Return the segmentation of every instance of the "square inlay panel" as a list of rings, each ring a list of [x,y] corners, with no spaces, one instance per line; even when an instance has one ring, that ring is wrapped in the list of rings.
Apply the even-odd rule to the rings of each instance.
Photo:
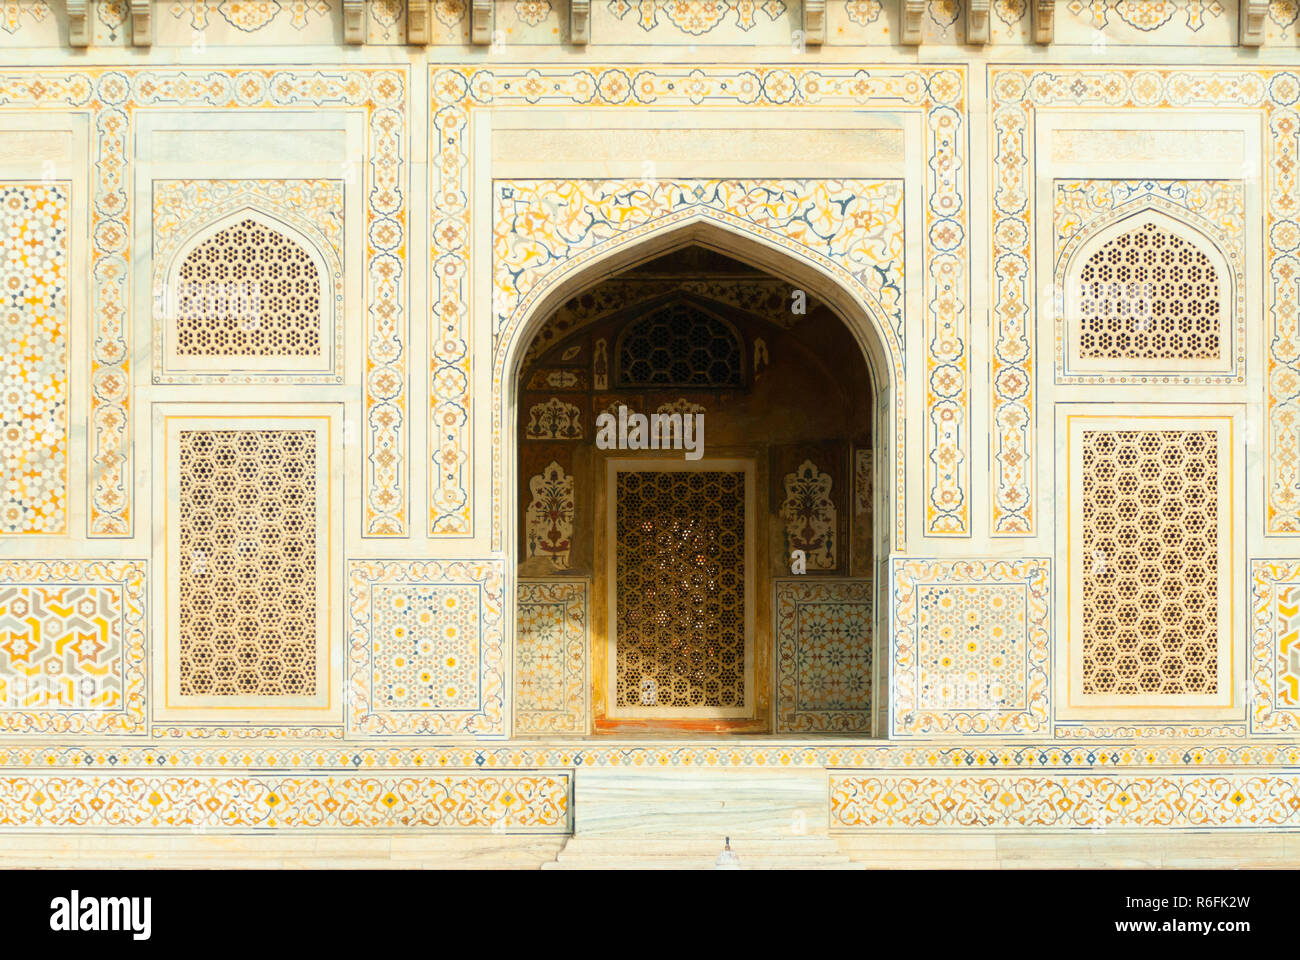
[[[871,729],[873,650],[873,601],[871,580],[788,579],[777,581],[775,589],[777,710],[777,732],[854,732],[869,736]]]
[[[505,673],[503,631],[505,597],[502,564],[499,560],[407,561],[354,560],[349,563],[348,701],[347,728],[350,735],[405,736],[504,735],[506,727]]]

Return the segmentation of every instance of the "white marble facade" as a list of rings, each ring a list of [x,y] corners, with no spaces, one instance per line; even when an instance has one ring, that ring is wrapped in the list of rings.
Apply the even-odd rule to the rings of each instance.
[[[540,837],[619,831],[637,814],[642,780],[620,801],[620,771],[657,764],[703,810],[727,771],[763,764],[791,801],[757,806],[745,829],[778,834],[806,807],[813,833],[949,825],[924,811],[986,788],[965,766],[990,760],[1024,777],[1016,827],[1149,826],[1170,794],[1195,795],[1211,830],[1296,826],[1296,739],[1300,530],[1300,156],[1300,11],[1295,3],[882,0],[567,3],[563,0],[72,3],[0,2],[0,313],[9,361],[0,395],[0,798],[18,828],[222,828],[492,831]],[[725,250],[829,304],[862,347],[877,393],[873,451],[852,461],[875,551],[851,581],[820,577],[849,554],[815,553],[806,588],[784,578],[766,604],[777,618],[765,730],[729,738],[700,729],[657,740],[592,733],[596,596],[589,581],[563,575],[575,537],[565,466],[535,490],[538,543],[520,547],[517,373],[534,334],[561,302],[618,270],[689,242]],[[1089,806],[1067,825],[1045,814],[1046,795],[1083,788],[1075,773],[1146,805],[1117,819]],[[594,411],[558,399],[524,416],[528,438],[561,442],[591,436]],[[286,600],[285,631],[312,641],[284,644],[249,614],[257,589]],[[194,325],[174,288],[196,278],[224,298]],[[160,815],[129,773],[168,756]],[[272,812],[240,800],[243,781],[278,797]],[[256,272],[234,266],[242,244],[265,252]],[[1236,778],[1240,801],[1215,795],[1212,776]],[[229,649],[205,641],[220,618],[232,625]],[[109,811],[87,814],[77,798],[90,788]],[[870,655],[842,654],[846,636],[867,638]],[[1008,826],[993,807],[965,826]],[[211,612],[191,601],[206,582]]]

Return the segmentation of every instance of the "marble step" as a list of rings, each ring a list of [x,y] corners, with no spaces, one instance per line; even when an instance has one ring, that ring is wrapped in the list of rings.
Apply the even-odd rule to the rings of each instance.
[[[1158,869],[1293,868],[1300,860],[1300,844],[1296,835],[1273,832],[1221,834],[1173,831],[1115,831],[1111,832],[1030,830],[1021,832],[985,831],[920,833],[907,831],[835,837],[845,855],[873,869]]]
[[[542,869],[714,869],[722,847],[721,839],[647,837],[641,838],[597,836],[592,837],[574,836],[561,850],[554,863],[545,865]],[[737,869],[863,869],[849,859],[833,840],[822,835],[765,839],[749,838],[733,841],[731,846],[738,859]]]
[[[541,869],[547,870],[716,870],[713,860],[685,858],[651,858],[639,859],[617,858],[595,858],[544,864]],[[867,868],[852,862],[830,862],[820,859],[787,858],[780,860],[772,860],[757,862],[743,862],[736,870],[840,870],[859,871]]]
[[[652,839],[673,841],[684,838],[707,842],[720,851],[722,837],[762,839],[825,835],[827,829],[826,776],[823,770],[787,769],[771,770],[666,769],[578,769],[575,775],[574,802],[575,834],[579,837],[629,838],[639,843]]]
[[[724,836],[667,838],[663,837],[623,837],[591,836],[579,834],[568,839],[561,851],[561,856],[604,853],[613,854],[639,853],[648,856],[670,856],[711,853],[715,857],[722,851],[725,840]],[[827,855],[846,856],[845,852],[835,840],[824,835],[763,838],[749,837],[742,838],[731,837],[731,849],[739,855],[746,853],[755,856],[823,856]]]

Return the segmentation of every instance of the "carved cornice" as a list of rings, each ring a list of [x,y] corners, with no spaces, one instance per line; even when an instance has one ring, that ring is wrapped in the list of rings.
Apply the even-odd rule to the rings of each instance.
[[[1264,38],[1265,20],[1269,5],[1268,0],[1241,0],[1239,9],[1240,13],[1239,26],[1239,45],[1256,47],[1262,45]]]
[[[990,41],[990,14],[991,0],[969,0],[967,11],[967,43],[979,45],[986,44]]]
[[[426,45],[430,42],[429,0],[408,0],[407,11],[407,39],[409,44],[418,45]]]
[[[1239,0],[1238,45],[1257,48],[1263,44],[1270,0]],[[76,48],[89,47],[93,40],[93,3],[89,0],[66,0],[69,46]],[[966,44],[983,45],[991,42],[992,0],[966,0]],[[898,0],[901,17],[899,42],[913,47],[922,43],[928,0]],[[153,0],[125,0],[131,27],[131,43],[138,47],[152,47],[154,40]],[[431,0],[406,0],[407,43],[424,46],[432,41]],[[802,32],[805,45],[818,47],[827,41],[826,0],[805,0],[802,7]],[[341,0],[344,43],[357,45],[366,43],[368,0]],[[494,0],[470,0],[470,39],[475,46],[492,44],[495,24]],[[1056,0],[1029,0],[1032,40],[1038,44],[1054,44]],[[569,7],[569,41],[578,47],[590,44],[591,0],[571,0]]]
[[[922,40],[922,31],[923,19],[927,5],[926,0],[902,0],[901,9],[902,16],[901,43],[905,45],[919,45]]]
[[[476,45],[487,45],[492,42],[494,23],[494,0],[471,0],[471,42]]]
[[[364,0],[343,0],[343,31],[345,43],[355,45],[364,44],[366,35],[366,13]]]
[[[590,0],[570,0],[570,42],[576,45],[587,45],[590,40],[590,10],[591,4]]]
[[[1033,0],[1032,8],[1032,30],[1035,43],[1050,44],[1054,42],[1054,24],[1055,0]]]
[[[804,0],[803,9],[803,25],[804,41],[806,45],[817,46],[824,44],[826,37],[826,0]]]
[[[89,0],[67,0],[66,5],[68,19],[69,37],[69,44],[73,47],[89,47],[91,38],[91,25],[89,7]]]

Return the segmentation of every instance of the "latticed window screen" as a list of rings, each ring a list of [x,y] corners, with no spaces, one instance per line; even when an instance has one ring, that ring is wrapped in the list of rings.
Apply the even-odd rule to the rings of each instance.
[[[316,264],[299,245],[267,226],[250,218],[222,229],[198,244],[180,265],[176,295],[176,353],[191,356],[320,356],[321,349],[322,306],[321,279]]]
[[[1214,430],[1085,430],[1082,434],[1082,693],[1124,695],[1217,693],[1218,682],[1219,462]]]
[[[308,430],[182,430],[179,435],[179,674],[181,695],[238,696],[315,695],[316,687],[317,545],[316,433]]]
[[[741,345],[736,335],[725,323],[682,301],[661,308],[629,324],[620,341],[618,385],[626,387],[741,387],[743,379],[743,365]]]
[[[1078,352],[1083,359],[1212,360],[1221,357],[1221,283],[1211,259],[1187,240],[1150,222],[1113,238],[1087,259],[1079,278]]]
[[[660,472],[618,472],[616,486],[617,562],[616,704],[621,707],[698,708],[745,706],[745,472],[665,471]]]

